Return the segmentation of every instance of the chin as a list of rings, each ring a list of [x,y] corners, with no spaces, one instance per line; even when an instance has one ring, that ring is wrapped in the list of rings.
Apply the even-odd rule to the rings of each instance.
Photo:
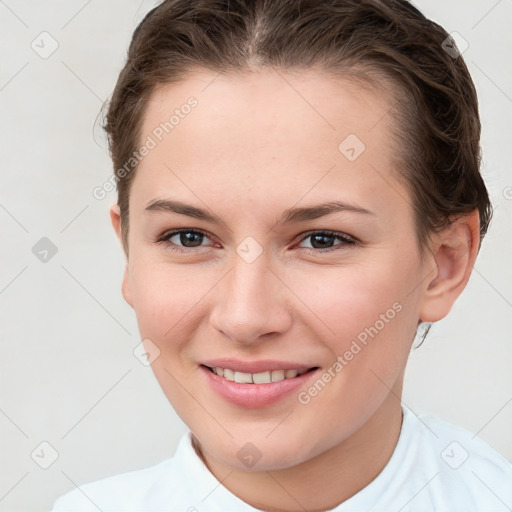
[[[224,436],[221,443],[218,437],[212,438],[209,433],[203,440],[198,436],[202,449],[207,450],[211,457],[233,470],[248,472],[273,471],[292,467],[307,461],[322,451],[322,448],[313,443],[309,433],[306,437],[299,439],[295,431],[295,436],[284,429],[280,432],[272,432],[269,437],[267,432],[271,432],[275,425],[272,428],[258,431],[258,436],[251,436],[245,430],[231,431],[233,437]]]

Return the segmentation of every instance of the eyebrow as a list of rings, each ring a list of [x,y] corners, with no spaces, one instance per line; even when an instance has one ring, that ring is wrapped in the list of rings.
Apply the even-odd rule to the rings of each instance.
[[[344,211],[368,215],[376,215],[371,211],[355,205],[338,201],[329,202],[309,207],[292,208],[285,210],[281,218],[278,222],[285,223],[294,223],[316,219],[323,216],[337,212]],[[155,211],[164,212],[175,213],[218,224],[224,224],[221,218],[204,209],[199,208],[176,200],[164,199],[156,199],[149,202],[145,209],[146,213]]]

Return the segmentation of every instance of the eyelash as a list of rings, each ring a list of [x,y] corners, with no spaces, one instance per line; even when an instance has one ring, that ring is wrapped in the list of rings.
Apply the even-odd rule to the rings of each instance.
[[[332,247],[323,249],[311,248],[302,248],[309,252],[316,253],[325,253],[334,251],[347,246],[354,246],[359,245],[357,241],[351,237],[342,233],[325,230],[314,230],[303,234],[297,242],[300,243],[314,235],[322,235],[335,238],[343,242]],[[157,241],[158,243],[162,243],[172,250],[179,252],[187,252],[204,246],[193,247],[187,248],[170,242],[170,238],[181,233],[192,233],[202,235],[209,238],[208,234],[200,230],[184,228],[182,229],[176,230],[164,233]]]

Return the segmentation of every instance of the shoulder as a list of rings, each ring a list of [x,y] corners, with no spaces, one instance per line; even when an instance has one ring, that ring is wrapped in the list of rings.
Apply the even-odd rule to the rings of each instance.
[[[174,461],[172,457],[153,466],[138,470],[122,473],[82,485],[63,495],[55,501],[52,512],[96,511],[99,509],[105,512],[112,510],[134,511],[139,510],[152,486],[161,479],[167,477],[171,478],[174,470]]]
[[[411,420],[417,431],[420,460],[424,461],[432,476],[432,484],[425,489],[432,495],[432,500],[438,504],[440,511],[448,502],[452,510],[460,510],[453,507],[455,499],[462,510],[486,510],[490,511],[509,510],[512,505],[512,463],[476,435],[465,429],[430,415],[419,415]]]

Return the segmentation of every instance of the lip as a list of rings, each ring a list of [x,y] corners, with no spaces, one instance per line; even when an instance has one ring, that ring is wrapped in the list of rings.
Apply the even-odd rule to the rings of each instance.
[[[281,381],[262,384],[248,384],[233,382],[213,373],[206,366],[200,365],[199,370],[204,377],[208,385],[225,400],[235,406],[251,409],[261,408],[269,406],[287,397],[306,383],[310,379],[321,370],[317,367],[299,376]],[[291,364],[291,366],[281,366],[281,368],[271,367],[274,369],[307,369],[312,367]],[[236,371],[244,371],[231,368],[226,362],[222,362],[225,366],[218,364],[214,365],[232,369]],[[263,368],[270,369],[268,365]],[[256,373],[259,371],[252,371],[251,373]]]
[[[211,367],[219,367],[236,371],[248,373],[258,373],[266,371],[291,369],[306,370],[315,367],[315,365],[306,365],[290,361],[267,360],[253,361],[243,361],[231,358],[224,358],[220,359],[213,359],[201,362],[201,364]]]

